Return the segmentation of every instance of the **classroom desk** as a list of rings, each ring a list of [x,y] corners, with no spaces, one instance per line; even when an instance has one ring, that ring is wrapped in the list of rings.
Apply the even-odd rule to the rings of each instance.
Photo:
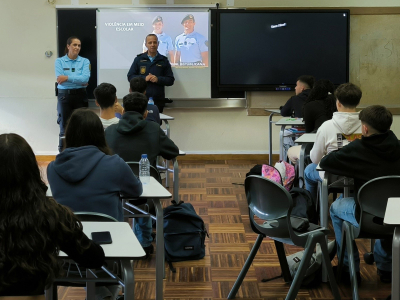
[[[156,300],[163,300],[163,290],[164,266],[164,247],[163,224],[163,211],[160,199],[166,199],[172,197],[171,193],[167,190],[154,178],[150,176],[150,182],[147,184],[143,184],[143,192],[138,198],[150,199],[153,201],[156,211],[156,216],[150,216],[156,220]],[[47,197],[52,197],[52,193],[49,185],[46,194]],[[124,199],[128,201],[128,198]]]
[[[295,143],[300,144],[301,144],[301,147],[299,159],[299,177],[302,177],[304,180],[304,169],[305,159],[307,144],[314,143],[316,139],[316,133],[305,133],[297,139],[296,138]],[[301,182],[299,187],[303,187],[303,182]]]
[[[163,211],[160,199],[166,199],[172,197],[171,193],[162,186],[154,177],[150,177],[150,182],[147,184],[143,184],[143,192],[139,198],[150,199],[153,201],[156,211],[156,216],[152,216],[150,217],[156,220],[156,300],[163,300],[163,280],[165,271],[164,256],[164,246],[163,223]],[[123,200],[129,200],[127,198]]]
[[[129,224],[122,222],[82,222],[84,233],[91,239],[91,232],[106,231],[110,231],[112,239],[112,244],[101,245],[104,251],[107,260],[117,260],[121,262],[123,281],[124,287],[125,299],[134,299],[134,289],[135,285],[133,267],[131,260],[140,258],[146,256],[144,251],[129,225]],[[87,282],[87,300],[95,300],[95,282]],[[46,300],[53,299],[52,288],[46,291]],[[57,280],[66,281],[74,281],[74,278],[57,278]],[[69,258],[64,252],[60,251],[59,256],[61,258]],[[92,273],[87,268],[87,278],[93,277]],[[117,279],[114,275],[109,273],[110,277]]]
[[[166,130],[163,131],[165,131],[168,138],[170,138],[170,126],[168,122],[170,120],[174,120],[175,118],[171,116],[170,116],[160,113],[160,120],[165,123],[166,126]],[[168,160],[165,161],[166,167],[161,166],[157,166],[158,169],[161,170],[165,170],[166,172],[166,187],[169,187],[169,173],[173,172],[173,170],[168,168],[169,162]]]
[[[160,120],[164,122],[166,126],[166,133],[169,138],[170,138],[170,127],[168,121],[170,120],[174,120],[175,118],[171,116],[170,116],[160,113],[159,116],[160,116]]]
[[[335,184],[337,182],[342,180],[341,178],[335,182],[329,183],[329,173],[325,171],[324,178],[322,178],[322,182],[318,182],[318,187],[320,210],[320,226],[328,228],[328,218],[329,210],[328,193],[329,185]],[[348,178],[343,178],[344,184],[343,186],[344,190],[343,197],[349,197],[349,182]],[[322,275],[322,281],[327,283],[327,275],[326,270],[323,264]],[[317,171],[324,171],[318,164],[316,168]]]
[[[272,118],[274,114],[279,114],[280,116],[280,110],[269,109],[265,109],[265,111],[270,112],[269,121],[269,165],[272,165],[272,122]]]
[[[384,218],[384,224],[395,226],[393,238],[392,251],[392,300],[400,300],[400,221],[399,217],[400,213],[400,198],[389,198],[388,200]]]
[[[285,158],[283,154],[283,147],[284,131],[286,126],[297,126],[304,125],[304,123],[301,118],[296,118],[284,117],[274,124],[277,126],[281,126],[280,137],[280,160],[284,160]]]

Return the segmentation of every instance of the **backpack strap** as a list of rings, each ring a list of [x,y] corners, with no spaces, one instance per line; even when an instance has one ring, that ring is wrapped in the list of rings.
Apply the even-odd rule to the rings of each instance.
[[[171,203],[174,205],[179,205],[183,203],[185,202],[181,200],[177,203],[176,200],[171,200]]]
[[[173,272],[171,273],[176,273],[176,270],[173,266],[172,262],[168,260],[167,261],[167,262],[171,271]]]

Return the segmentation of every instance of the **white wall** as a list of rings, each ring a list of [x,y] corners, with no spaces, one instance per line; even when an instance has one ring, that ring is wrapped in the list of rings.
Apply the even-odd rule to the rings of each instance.
[[[0,0],[0,35],[1,41],[0,74],[0,132],[15,132],[26,138],[38,155],[57,154],[58,132],[58,126],[56,122],[56,98],[54,94],[54,63],[56,55],[50,58],[44,56],[45,51],[50,50],[56,53],[56,11],[54,5],[48,4],[47,0],[31,1]],[[177,119],[171,122],[171,136],[179,147],[189,152],[206,153],[267,153],[268,143],[268,117],[247,116],[246,109],[173,109],[164,111]],[[116,1],[81,1],[81,3],[96,4],[131,4],[132,0]],[[300,1],[282,0],[269,4],[277,6],[290,6],[297,5]],[[326,1],[301,1],[301,6],[331,5]],[[278,148],[278,131],[274,125],[274,153]],[[394,127],[395,131],[400,135],[400,117],[396,115]],[[365,1],[354,1],[345,1],[350,6],[365,6]],[[379,6],[398,6],[398,1],[386,0]],[[215,1],[185,1],[182,3],[215,3]],[[264,6],[265,1],[258,0],[251,4],[254,6]],[[71,4],[66,0],[56,0],[56,5]],[[235,6],[244,6],[245,1],[237,0]],[[158,1],[146,1],[146,3],[166,3]],[[227,1],[220,1],[223,7]],[[371,6],[376,2],[367,1]]]

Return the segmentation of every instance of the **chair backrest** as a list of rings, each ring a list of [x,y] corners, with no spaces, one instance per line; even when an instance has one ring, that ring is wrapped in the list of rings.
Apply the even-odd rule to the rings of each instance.
[[[75,212],[74,214],[77,216],[80,221],[95,222],[111,222],[113,221],[118,222],[116,219],[108,215],[100,213],[92,212]]]
[[[290,233],[289,226],[290,220],[288,220],[291,209],[293,205],[291,196],[283,186],[261,176],[252,175],[245,178],[245,191],[249,209],[249,216],[252,228],[257,233],[261,233],[267,236],[283,238],[290,238]],[[260,220],[257,220],[253,217],[256,216],[260,219],[267,221],[267,224],[260,224]]]
[[[163,183],[162,182],[160,175],[158,171],[154,166],[150,165],[150,176],[155,178],[159,183]],[[139,177],[139,162],[126,162],[129,166],[135,175]]]
[[[386,176],[373,179],[364,184],[360,189],[358,193],[358,201],[360,205],[361,212],[360,221],[360,234],[365,231],[369,234],[384,235],[392,235],[395,227],[383,225],[383,221],[386,209],[388,198],[393,197],[400,197],[400,176]]]

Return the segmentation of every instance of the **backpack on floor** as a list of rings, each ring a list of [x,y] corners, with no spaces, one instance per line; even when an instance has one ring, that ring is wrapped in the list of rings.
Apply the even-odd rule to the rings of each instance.
[[[165,255],[165,259],[168,263],[172,272],[175,273],[176,271],[171,262],[202,259],[205,255],[205,236],[208,235],[202,219],[195,211],[192,204],[181,201],[178,203],[173,199],[172,204],[164,209],[164,233]]]
[[[292,187],[293,183],[295,179],[295,170],[294,166],[286,162],[281,160],[275,164],[275,167],[266,164],[262,165],[262,176],[269,179],[270,180],[280,184],[284,186],[287,191],[290,191]]]

